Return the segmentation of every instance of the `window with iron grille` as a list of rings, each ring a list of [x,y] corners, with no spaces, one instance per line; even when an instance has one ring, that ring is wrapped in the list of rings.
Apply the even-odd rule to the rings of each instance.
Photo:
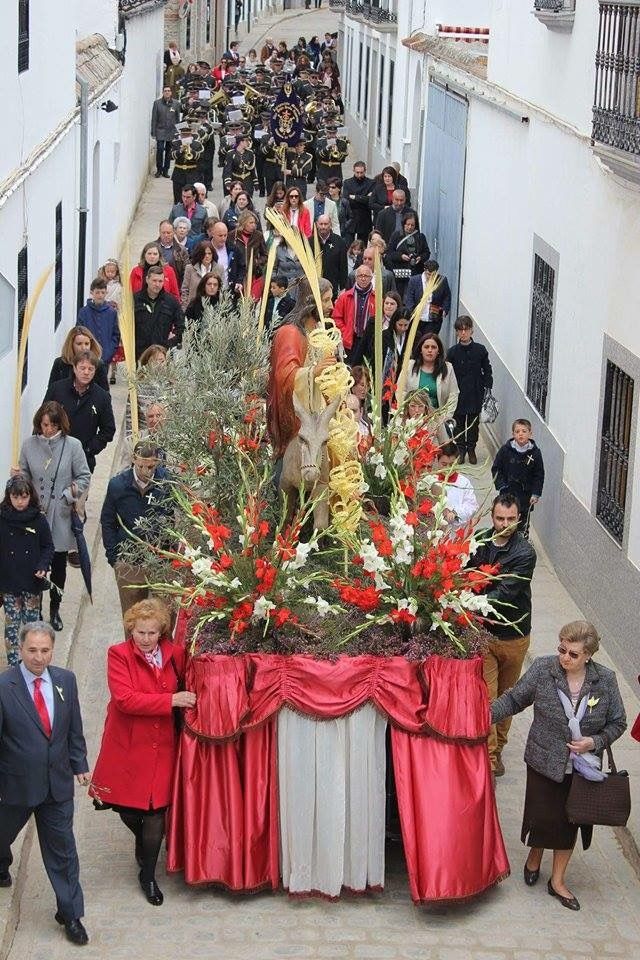
[[[191,46],[192,25],[191,18],[191,10],[189,10],[185,19],[185,48],[190,50]]]
[[[26,245],[18,252],[17,267],[17,296],[18,318],[18,348],[20,347],[27,303],[28,297],[28,249]],[[26,386],[28,378],[28,343],[25,355],[21,386],[23,391]]]
[[[380,61],[379,86],[378,95],[378,105],[377,128],[376,133],[378,140],[382,140],[383,110],[383,105],[384,101],[383,96],[384,90],[385,68],[385,56],[381,54]]]
[[[556,272],[539,254],[534,253],[533,283],[528,356],[526,394],[542,417],[546,417],[549,382],[551,346]]]
[[[55,288],[54,311],[54,329],[57,329],[61,322],[62,318],[62,284],[63,274],[62,255],[63,251],[62,212],[62,201],[56,206],[55,215],[55,267],[54,282]]]
[[[205,35],[206,45],[210,44],[211,40],[212,11],[212,5],[211,0],[206,0],[206,24]]]
[[[361,113],[362,108],[363,68],[363,43],[359,42],[358,76],[357,110],[359,116]]]
[[[632,426],[634,380],[615,364],[607,360],[601,436],[596,516],[608,531],[620,544],[623,540],[625,520]]]
[[[29,43],[30,39],[29,20],[29,0],[18,0],[18,74],[29,69]]]

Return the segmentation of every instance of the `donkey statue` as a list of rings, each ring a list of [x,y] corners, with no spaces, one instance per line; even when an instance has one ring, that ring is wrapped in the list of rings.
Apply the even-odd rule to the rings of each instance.
[[[294,411],[300,422],[300,427],[296,436],[291,439],[284,453],[279,488],[284,494],[287,502],[287,523],[291,522],[295,508],[296,498],[300,489],[311,492],[316,500],[313,511],[314,528],[318,530],[325,530],[329,525],[329,508],[327,500],[329,473],[329,464],[327,449],[330,423],[342,401],[342,397],[337,397],[319,413],[312,413],[302,407],[294,393],[293,398]]]

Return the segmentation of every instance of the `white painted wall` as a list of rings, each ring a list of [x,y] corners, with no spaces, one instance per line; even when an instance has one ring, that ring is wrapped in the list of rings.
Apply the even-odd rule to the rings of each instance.
[[[73,0],[75,5],[74,16],[76,33],[78,40],[96,33],[105,37],[109,46],[113,48],[118,24],[118,0]],[[69,4],[69,0],[64,1]]]
[[[51,15],[49,0],[33,0],[30,4],[31,25],[30,46],[30,66],[28,70],[17,74],[18,4],[6,0],[0,4],[0,90],[3,106],[3,139],[0,154],[0,182],[29,155],[35,146],[40,142],[73,110],[75,103],[74,77],[75,71],[75,34],[72,18]],[[38,26],[47,23],[47,29]]]
[[[452,25],[482,27],[489,26],[491,11],[491,0],[430,0],[424,3],[423,22],[424,28],[423,32],[430,33],[435,33],[437,23]],[[414,18],[414,28],[423,24],[415,24]]]
[[[493,0],[489,62],[489,79],[531,102],[543,106],[553,114],[566,120],[585,132],[590,132],[595,78],[595,59],[598,31],[598,3],[577,0],[573,30],[565,32],[550,29],[533,17],[533,0],[525,0],[515,3],[510,0]]]
[[[118,254],[148,172],[151,143],[149,131],[151,107],[160,90],[163,43],[163,7],[127,20],[127,56],[123,76],[89,108],[89,162],[86,291],[97,267],[108,257]],[[80,147],[79,126],[77,119],[42,164],[32,168],[24,184],[9,197],[0,197],[0,234],[6,241],[0,245],[0,273],[16,289],[18,250],[28,241],[29,288],[32,292],[41,273],[55,259],[55,207],[60,200],[63,204],[63,317],[58,330],[54,332],[54,281],[51,275],[37,306],[29,340],[29,380],[22,397],[22,437],[29,435],[33,413],[43,398],[52,361],[59,354],[61,343],[76,317],[79,151]],[[0,4],[0,56],[4,65],[1,83],[5,108],[5,137],[0,155],[0,183],[75,109],[76,36],[105,32],[111,4],[95,3],[99,19],[94,23],[88,15],[94,0],[76,23],[74,16],[63,17],[43,0],[32,0],[31,68],[17,76],[17,4]],[[12,316],[2,316],[0,322],[12,325],[14,347],[0,359],[0,408],[5,415],[5,428],[0,434],[0,478],[7,475],[11,458],[11,429],[15,375],[17,363],[17,305]],[[99,102],[111,98],[120,109],[108,114],[99,109]],[[97,143],[101,154],[97,181],[94,177],[93,154]]]

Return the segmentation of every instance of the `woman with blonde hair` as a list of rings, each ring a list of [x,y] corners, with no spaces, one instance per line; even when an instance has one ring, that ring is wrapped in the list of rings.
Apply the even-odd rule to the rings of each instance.
[[[626,715],[614,672],[594,661],[600,642],[595,626],[579,619],[560,628],[557,654],[538,657],[513,687],[491,703],[491,723],[500,723],[534,705],[534,715],[524,753],[527,777],[521,841],[531,847],[524,868],[524,881],[530,887],[537,883],[545,849],[553,849],[553,865],[546,891],[568,909],[578,911],[581,905],[565,884],[565,874],[580,828],[584,850],[590,846],[593,828],[570,823],[565,810],[573,778],[582,776],[590,780],[604,779],[600,771],[602,753],[626,730]]]
[[[148,902],[156,907],[163,903],[163,895],[156,881],[155,872],[165,830],[166,811],[171,802],[177,740],[174,712],[195,706],[196,696],[192,691],[180,690],[185,671],[185,650],[170,639],[170,610],[155,597],[133,604],[124,614],[126,641],[110,646],[107,653],[107,677],[110,696],[100,750],[88,792],[97,802],[96,807],[112,807],[135,838],[135,858],[140,868],[139,883]]]
[[[69,329],[62,346],[61,355],[54,360],[50,373],[47,389],[55,382],[68,378],[72,375],[76,355],[87,352],[91,352],[100,359],[102,355],[102,348],[90,330],[81,324]],[[96,370],[95,381],[99,386],[108,391],[109,384],[106,366],[101,360]]]

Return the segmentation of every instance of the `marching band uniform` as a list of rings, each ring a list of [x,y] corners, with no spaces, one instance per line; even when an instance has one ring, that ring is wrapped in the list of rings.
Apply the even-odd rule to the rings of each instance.
[[[227,194],[232,183],[236,181],[241,182],[245,191],[252,197],[254,188],[258,188],[258,180],[256,170],[254,151],[248,149],[241,153],[236,149],[227,156],[224,167],[223,180],[224,189]]]
[[[316,149],[316,180],[326,180],[337,177],[342,181],[342,165],[348,154],[349,147],[346,139],[331,135],[329,130],[318,138]],[[328,140],[335,140],[335,145],[329,145]]]
[[[286,188],[297,187],[301,194],[303,201],[306,200],[307,188],[312,178],[314,160],[311,154],[306,151],[300,154],[296,153],[292,154],[287,162],[287,167],[289,171],[286,178]]]

